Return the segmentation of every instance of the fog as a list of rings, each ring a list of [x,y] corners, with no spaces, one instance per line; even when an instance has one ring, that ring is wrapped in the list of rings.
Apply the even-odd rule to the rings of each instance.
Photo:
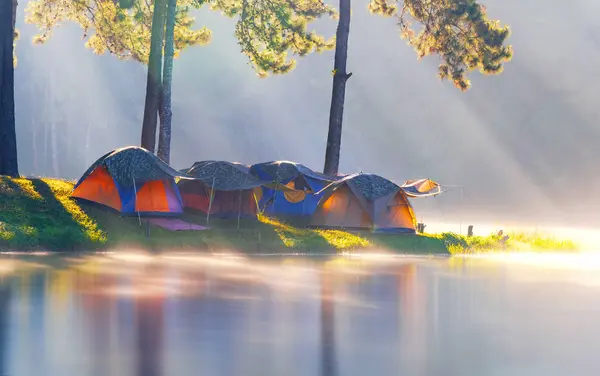
[[[417,214],[456,221],[468,218],[570,224],[598,225],[600,178],[595,174],[600,156],[600,129],[596,123],[600,115],[597,66],[600,59],[599,4],[591,0],[574,0],[567,6],[555,0],[487,0],[488,15],[511,26],[515,57],[501,75],[486,77],[472,73],[473,88],[464,94],[436,77],[437,57],[417,61],[414,51],[400,38],[393,20],[369,15],[365,2],[355,1],[351,27],[348,69],[354,73],[347,86],[341,165],[342,172],[375,172],[398,182],[411,178],[428,177],[450,186],[461,186],[437,198],[416,202]],[[241,53],[233,32],[233,22],[216,13],[201,11],[196,23],[213,29],[213,41],[209,46],[186,49],[174,65],[172,165],[180,169],[202,159],[220,159],[250,163],[279,159],[295,160],[317,170],[322,170],[331,91],[333,51],[300,59],[297,68],[288,75],[259,79]],[[24,1],[20,4],[18,26],[22,35],[17,47],[19,63],[16,73],[17,121],[21,174],[77,179],[94,160],[113,148],[139,143],[145,88],[145,70],[142,65],[108,56],[97,56],[83,46],[82,32],[76,24],[63,24],[46,45],[31,45],[36,28],[23,22]],[[321,30],[333,36],[335,22],[320,22]]]

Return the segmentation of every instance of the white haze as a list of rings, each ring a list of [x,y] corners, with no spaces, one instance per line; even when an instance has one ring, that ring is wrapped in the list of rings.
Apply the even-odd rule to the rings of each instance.
[[[600,201],[595,193],[600,189],[597,162],[600,158],[599,95],[600,30],[597,21],[600,5],[592,0],[576,0],[566,5],[555,0],[486,0],[489,15],[511,26],[515,56],[500,76],[485,77],[472,73],[473,87],[467,94],[460,93],[450,83],[437,80],[435,56],[418,62],[413,51],[399,37],[393,20],[369,15],[365,4],[355,1],[351,29],[348,66],[353,75],[347,87],[343,145],[341,165],[343,172],[363,171],[377,173],[399,182],[409,178],[430,177],[444,184],[464,186],[462,200],[459,188],[436,198],[415,202],[418,216],[449,223],[472,220],[492,222],[502,221],[597,226]],[[298,60],[298,67],[289,75],[258,79],[240,52],[233,34],[233,22],[215,13],[201,11],[197,23],[212,28],[214,37],[210,46],[187,49],[175,63],[173,90],[174,118],[172,164],[178,169],[202,159],[224,159],[249,163],[278,159],[296,160],[318,170],[322,169],[331,91],[332,51]],[[69,23],[62,26],[46,46],[33,46],[30,42],[36,28],[23,24],[23,1],[20,5],[17,82],[17,120],[20,162],[22,174],[57,176],[75,179],[98,157],[114,148],[139,142],[145,87],[145,69],[140,64],[118,60],[110,56],[97,56],[83,46],[81,29]],[[331,35],[336,31],[334,22],[321,22],[323,31]]]

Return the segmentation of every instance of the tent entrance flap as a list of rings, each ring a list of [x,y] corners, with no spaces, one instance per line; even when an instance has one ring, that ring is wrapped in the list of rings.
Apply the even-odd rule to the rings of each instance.
[[[75,188],[72,194],[72,197],[79,198],[104,205],[116,210],[121,211],[122,203],[117,186],[105,167],[99,166],[82,182]]]
[[[151,181],[144,184],[141,187],[138,191],[136,196],[135,211],[138,212],[150,212],[157,213],[164,212],[181,211],[181,205],[179,204],[175,194],[167,182],[160,180],[156,181]]]

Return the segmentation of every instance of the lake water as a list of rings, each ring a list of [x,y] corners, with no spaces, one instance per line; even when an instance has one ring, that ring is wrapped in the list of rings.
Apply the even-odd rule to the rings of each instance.
[[[0,375],[30,376],[188,376],[270,376],[346,376],[447,375],[468,376],[583,376],[600,374],[600,258],[592,255],[570,256],[506,256],[486,258],[424,258],[373,256],[361,258],[253,258],[187,255],[147,255],[118,253],[77,257],[52,256],[0,257]]]

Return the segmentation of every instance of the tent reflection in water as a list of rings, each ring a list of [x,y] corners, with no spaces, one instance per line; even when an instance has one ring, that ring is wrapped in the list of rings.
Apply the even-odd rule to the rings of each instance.
[[[409,202],[406,195],[400,186],[382,177],[371,174],[354,174],[346,177],[331,184],[323,190],[323,195],[310,223],[313,227],[371,230],[375,232],[394,233],[416,233],[416,219],[412,207]]]
[[[182,197],[184,208],[199,211],[218,218],[257,218],[257,207],[254,195],[254,190],[259,188],[264,182],[249,173],[249,168],[243,164],[221,161],[196,162],[191,168],[184,170],[193,180],[180,180],[178,184]]]
[[[123,215],[138,215],[167,216],[178,215],[183,212],[182,201],[175,181],[176,177],[185,176],[172,168],[150,152],[143,148],[131,146],[114,150],[98,159],[84,174],[76,184],[72,193],[72,197],[84,200],[111,208]]]
[[[276,161],[256,164],[250,167],[250,172],[255,176],[270,183],[263,186],[257,193],[257,199],[260,210],[269,216],[286,219],[308,219],[314,212],[321,196],[317,193],[336,179],[315,172],[303,165],[286,161]]]

